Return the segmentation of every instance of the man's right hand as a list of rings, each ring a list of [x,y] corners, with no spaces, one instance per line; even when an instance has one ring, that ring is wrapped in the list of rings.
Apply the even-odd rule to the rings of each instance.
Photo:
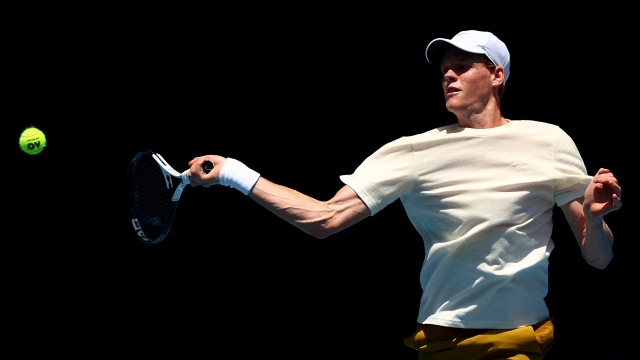
[[[218,185],[220,182],[220,171],[227,158],[215,155],[204,155],[206,156],[196,157],[187,164],[190,168],[188,176],[190,181],[190,185],[194,187],[197,186],[202,186],[207,188],[213,185]],[[202,167],[205,160],[209,160],[214,163],[214,167],[207,175],[202,171]]]

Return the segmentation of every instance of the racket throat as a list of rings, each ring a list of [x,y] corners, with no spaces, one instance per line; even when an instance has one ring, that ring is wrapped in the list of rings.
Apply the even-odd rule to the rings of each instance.
[[[184,188],[186,187],[186,184],[184,183],[180,183],[176,188],[176,189],[172,197],[172,201],[176,202],[177,201],[178,201]]]

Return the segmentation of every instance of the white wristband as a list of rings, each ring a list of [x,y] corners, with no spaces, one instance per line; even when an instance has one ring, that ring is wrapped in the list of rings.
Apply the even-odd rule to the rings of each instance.
[[[241,162],[232,158],[227,158],[222,167],[220,172],[219,179],[221,185],[229,186],[237,189],[245,195],[247,195],[260,176],[260,174],[249,168]]]

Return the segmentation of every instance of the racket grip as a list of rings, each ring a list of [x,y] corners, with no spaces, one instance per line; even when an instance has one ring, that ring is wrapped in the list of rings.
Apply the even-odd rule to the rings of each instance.
[[[205,160],[202,166],[202,171],[206,174],[207,174],[213,169],[214,165],[211,160]]]

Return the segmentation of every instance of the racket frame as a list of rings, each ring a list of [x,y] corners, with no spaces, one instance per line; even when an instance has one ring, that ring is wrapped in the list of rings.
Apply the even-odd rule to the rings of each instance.
[[[190,184],[188,176],[189,170],[188,169],[181,173],[172,168],[164,158],[160,154],[149,150],[138,152],[131,161],[134,161],[143,154],[150,155],[157,162],[163,175],[167,189],[171,189],[174,188],[174,182],[172,178],[180,179],[180,183],[176,186],[171,199],[172,203],[170,207],[170,221],[171,223],[157,239],[151,239],[145,234],[139,221],[137,212],[132,204],[130,206],[130,216],[132,225],[139,239],[146,244],[152,244],[157,243],[165,239],[169,232],[172,226],[173,220],[175,216],[178,201],[186,185]],[[130,193],[127,196],[127,201],[129,201]]]

